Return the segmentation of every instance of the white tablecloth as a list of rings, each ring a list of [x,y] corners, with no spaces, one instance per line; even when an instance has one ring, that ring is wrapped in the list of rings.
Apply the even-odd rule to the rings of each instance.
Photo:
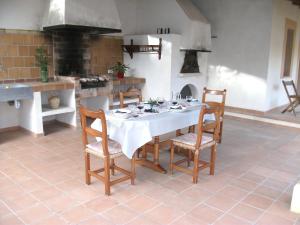
[[[137,118],[123,119],[113,116],[111,112],[107,112],[106,116],[107,120],[107,126],[109,138],[121,144],[123,153],[129,158],[131,158],[136,150],[141,147],[148,142],[151,141],[153,136],[158,136],[184,128],[198,123],[198,121],[200,110],[200,106],[198,108],[190,111],[182,112],[167,112],[140,117]],[[97,130],[101,130],[101,123],[99,118],[92,123],[92,128]],[[211,117],[208,117],[204,119],[215,119]]]

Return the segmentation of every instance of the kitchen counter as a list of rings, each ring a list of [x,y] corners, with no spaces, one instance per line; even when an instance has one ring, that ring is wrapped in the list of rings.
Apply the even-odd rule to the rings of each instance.
[[[39,92],[48,91],[59,90],[74,89],[75,85],[74,83],[66,81],[50,81],[46,83],[42,82],[25,82],[24,84],[30,85],[32,88],[34,93],[35,92]]]
[[[124,85],[142,84],[144,84],[146,80],[145,78],[131,77],[125,77],[122,79],[114,79],[113,82],[113,86]]]

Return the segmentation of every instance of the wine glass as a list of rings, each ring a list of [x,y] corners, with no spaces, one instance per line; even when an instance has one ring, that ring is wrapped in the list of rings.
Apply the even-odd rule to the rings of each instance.
[[[135,104],[129,104],[128,107],[128,109],[132,111],[133,112],[135,108]]]
[[[158,98],[157,102],[158,102],[159,105],[163,105],[165,101],[163,98]]]
[[[186,96],[186,100],[187,102],[191,102],[193,97],[191,96]]]
[[[144,105],[140,103],[137,105],[137,107],[139,110],[138,114],[142,114],[142,110],[144,107]]]
[[[165,103],[165,99],[163,98],[158,98],[157,103],[159,104],[159,108],[163,108]]]

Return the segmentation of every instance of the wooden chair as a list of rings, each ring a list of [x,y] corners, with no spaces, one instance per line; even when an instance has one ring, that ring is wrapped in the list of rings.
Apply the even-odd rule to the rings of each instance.
[[[120,92],[119,94],[120,108],[122,108],[126,107],[125,101],[127,97],[128,100],[129,99],[136,99],[139,104],[142,100],[142,95],[140,90],[136,88],[132,88],[130,89],[126,92]]]
[[[226,95],[226,89],[222,90],[213,90],[207,89],[206,87],[203,89],[202,102],[213,108],[215,107],[219,107],[221,111],[220,114],[220,119],[219,134],[219,138],[218,143],[221,143],[222,139],[223,126],[224,118],[225,105]],[[212,96],[217,97],[218,95],[221,99],[219,102],[215,101],[208,101],[207,98],[208,96]],[[210,130],[207,130],[204,132],[208,133],[213,134],[214,131]]]
[[[107,128],[105,114],[103,110],[95,111],[90,111],[82,106],[80,106],[81,121],[82,129],[82,139],[85,150],[85,168],[86,184],[90,185],[91,181],[91,176],[93,176],[100,180],[104,182],[105,186],[105,194],[110,196],[110,187],[113,185],[129,179],[131,180],[131,184],[134,185],[135,173],[135,156],[131,161],[131,171],[128,171],[119,167],[115,165],[114,159],[123,155],[120,144],[112,140],[108,139],[107,132]],[[90,155],[91,154],[104,160],[104,167],[97,170],[90,170]],[[101,132],[92,128],[87,125],[87,118],[96,119],[100,119],[101,121],[102,130]],[[116,180],[110,180],[110,169],[113,176],[116,170],[126,175]],[[88,143],[88,135],[97,138],[95,137],[101,138],[101,141],[96,141],[92,143]],[[100,172],[104,172],[104,176],[99,175]]]
[[[173,169],[175,169],[193,176],[193,183],[197,183],[198,179],[199,170],[210,167],[210,175],[214,175],[215,165],[216,152],[216,148],[218,137],[220,121],[220,117],[221,109],[217,107],[215,108],[208,108],[207,109],[205,105],[201,110],[199,117],[197,129],[197,134],[193,133],[189,133],[176,137],[171,140],[171,145],[170,166],[171,174],[173,174]],[[186,157],[178,161],[174,162],[174,155],[175,147],[185,149],[189,152]],[[201,151],[207,148],[211,148],[210,163],[199,159]],[[214,122],[207,124],[203,122],[204,116],[207,114],[214,114],[215,118]],[[194,164],[192,170],[179,165],[187,161],[187,165],[189,168],[192,155],[194,155],[193,160]],[[213,137],[203,135],[203,132],[208,129],[214,131]]]
[[[291,81],[286,81],[282,80],[283,85],[286,93],[289,100],[289,105],[281,112],[284,113],[287,111],[289,111],[289,112],[293,111],[294,116],[296,116],[296,112],[295,109],[300,103],[300,96],[298,94],[294,83],[292,79]],[[289,90],[289,86],[292,87],[294,93],[292,95]]]

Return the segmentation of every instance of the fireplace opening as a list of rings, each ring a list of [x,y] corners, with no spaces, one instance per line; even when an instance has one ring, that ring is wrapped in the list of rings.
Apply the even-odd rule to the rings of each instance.
[[[90,65],[89,42],[89,35],[85,33],[72,31],[62,31],[53,33],[54,49],[54,58],[55,70],[56,74],[63,76],[67,76],[74,75],[82,77],[86,76],[89,72]]]
[[[185,53],[184,61],[183,65],[181,69],[181,73],[198,73],[200,72],[199,69],[198,59],[197,52],[196,50],[186,50]]]
[[[198,98],[198,93],[197,89],[194,85],[190,84],[185,85],[181,90],[180,93],[182,99],[184,99],[189,96],[192,96],[194,98]]]

